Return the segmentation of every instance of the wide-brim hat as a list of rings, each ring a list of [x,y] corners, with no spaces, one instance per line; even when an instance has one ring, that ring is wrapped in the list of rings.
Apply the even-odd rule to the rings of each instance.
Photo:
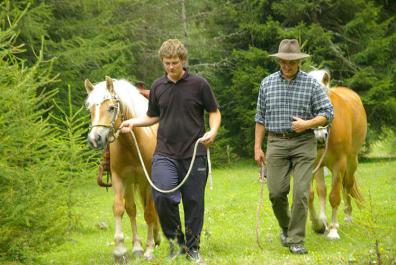
[[[279,46],[278,53],[272,54],[268,56],[274,57],[285,60],[297,60],[306,58],[311,56],[309,54],[303,53],[300,50],[299,44],[297,40],[295,39],[285,39],[281,41]]]

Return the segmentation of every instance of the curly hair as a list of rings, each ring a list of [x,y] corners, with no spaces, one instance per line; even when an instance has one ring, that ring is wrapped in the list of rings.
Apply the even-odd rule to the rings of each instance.
[[[184,61],[187,59],[187,50],[183,44],[182,42],[177,39],[169,39],[164,42],[163,43],[160,48],[158,52],[161,62],[163,58],[176,57]]]

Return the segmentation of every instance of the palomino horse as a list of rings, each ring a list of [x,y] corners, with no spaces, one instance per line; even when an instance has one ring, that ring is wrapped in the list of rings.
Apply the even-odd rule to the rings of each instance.
[[[350,223],[352,210],[351,197],[354,198],[359,205],[363,202],[363,198],[359,190],[355,174],[358,163],[358,153],[365,140],[367,128],[367,121],[366,114],[359,96],[353,90],[343,87],[329,88],[330,76],[326,71],[319,70],[308,73],[317,79],[327,89],[327,93],[333,105],[334,109],[335,117],[330,127],[330,132],[328,140],[328,147],[317,172],[314,176],[316,182],[318,195],[320,202],[320,214],[318,218],[313,203],[314,193],[311,187],[309,205],[310,215],[313,225],[314,231],[323,233],[327,229],[329,239],[339,239],[338,228],[337,213],[341,200],[341,192],[342,190],[345,207],[345,221]],[[326,186],[324,178],[324,167],[327,167],[332,173],[332,185],[329,199],[332,209],[332,220],[329,228],[325,211],[326,197]],[[326,148],[319,148],[318,155],[315,166],[319,162]]]
[[[147,112],[148,102],[133,85],[124,80],[113,80],[106,76],[106,81],[100,82],[94,86],[89,80],[85,80],[85,87],[88,93],[88,97],[86,102],[91,114],[91,129],[88,135],[89,144],[94,148],[103,149],[110,143],[110,167],[112,175],[112,185],[115,193],[113,208],[115,220],[115,248],[113,253],[117,263],[126,259],[127,250],[124,244],[124,235],[122,229],[122,219],[125,209],[130,219],[133,235],[133,255],[143,255],[143,249],[142,244],[137,232],[135,194],[138,190],[144,209],[144,218],[148,227],[146,247],[144,256],[147,260],[152,258],[155,245],[160,243],[159,222],[152,197],[151,188],[145,176],[137,153],[137,149],[130,134],[122,134],[118,136],[115,131],[123,120],[143,115]],[[157,126],[134,128],[135,133],[143,158],[146,167],[150,174],[152,157],[156,143]]]

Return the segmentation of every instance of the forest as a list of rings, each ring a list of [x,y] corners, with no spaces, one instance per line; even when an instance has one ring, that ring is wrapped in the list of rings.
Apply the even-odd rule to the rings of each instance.
[[[370,151],[371,144],[385,135],[394,134],[396,125],[396,2],[390,0],[112,0],[0,0],[0,149],[0,260],[31,262],[34,255],[64,241],[68,234],[78,228],[79,221],[73,207],[76,203],[73,188],[90,178],[89,174],[96,170],[100,154],[89,149],[85,141],[89,123],[89,114],[85,106],[86,93],[83,81],[101,82],[107,76],[132,82],[144,81],[147,87],[164,72],[158,57],[158,50],[163,40],[176,37],[184,42],[189,52],[187,66],[190,71],[206,78],[212,86],[221,107],[222,126],[212,150],[214,165],[228,165],[236,160],[253,159],[254,118],[260,81],[266,76],[278,70],[278,64],[267,55],[277,52],[279,41],[285,38],[298,38],[304,52],[312,56],[302,64],[302,70],[309,71],[315,68],[324,68],[330,70],[332,86],[348,86],[361,96],[368,118],[369,130],[362,156]]]

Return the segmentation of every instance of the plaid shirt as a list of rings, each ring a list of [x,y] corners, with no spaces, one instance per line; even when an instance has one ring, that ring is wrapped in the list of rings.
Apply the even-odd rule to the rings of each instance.
[[[257,108],[255,121],[264,125],[267,131],[281,133],[288,132],[292,132],[291,125],[292,127],[293,115],[304,120],[309,120],[319,115],[327,118],[327,122],[330,124],[334,116],[334,111],[331,103],[320,83],[315,79],[309,76],[305,72],[299,71],[294,79],[288,81],[282,77],[279,71],[263,79],[261,83],[257,104]]]

